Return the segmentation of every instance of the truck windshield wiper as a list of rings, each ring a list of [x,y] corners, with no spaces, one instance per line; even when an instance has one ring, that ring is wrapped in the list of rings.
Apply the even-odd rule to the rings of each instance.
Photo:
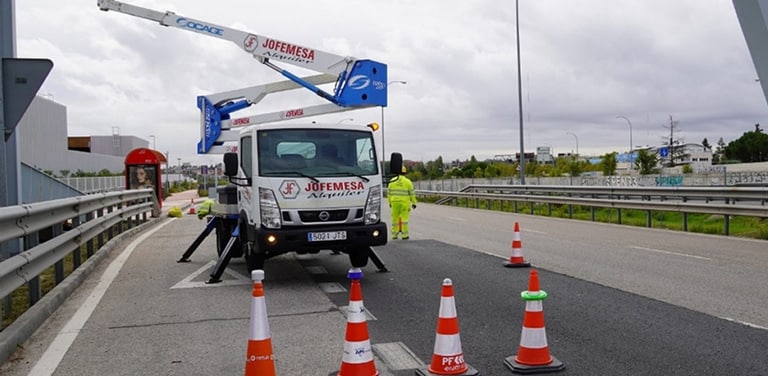
[[[291,170],[287,170],[285,171],[272,171],[268,173],[263,174],[263,176],[285,175],[297,175],[303,177],[308,178],[315,182],[319,182],[319,181],[316,177],[297,171]]]
[[[362,175],[349,172],[342,171],[338,171],[338,172],[329,173],[328,175],[341,176],[353,176],[357,177],[366,182],[370,182],[370,179]]]

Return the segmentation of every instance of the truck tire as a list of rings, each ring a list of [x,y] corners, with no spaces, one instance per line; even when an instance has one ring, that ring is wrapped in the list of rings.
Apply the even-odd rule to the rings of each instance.
[[[360,248],[354,248],[350,249],[348,253],[350,262],[353,267],[357,268],[361,268],[366,266],[368,262],[369,258],[369,249],[366,247],[362,247]]]
[[[236,221],[224,219],[216,226],[217,250],[217,254],[220,258],[224,250],[231,237],[231,235],[237,225]],[[233,244],[230,253],[231,257],[240,257],[243,255],[243,251],[239,236]]]
[[[249,273],[255,270],[263,270],[266,258],[264,253],[258,249],[255,242],[247,241],[249,242],[245,242],[245,257],[247,268]]]

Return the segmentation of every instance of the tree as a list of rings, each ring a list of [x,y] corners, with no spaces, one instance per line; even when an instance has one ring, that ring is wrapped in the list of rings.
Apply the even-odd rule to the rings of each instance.
[[[656,173],[658,171],[657,166],[659,162],[657,154],[651,153],[646,149],[640,149],[638,153],[637,157],[635,161],[635,166],[639,171],[640,175],[647,175]]]
[[[587,162],[583,161],[579,161],[574,155],[569,162],[568,167],[568,171],[571,177],[572,176],[580,176],[583,171],[585,171]]]
[[[702,141],[702,145],[706,148],[711,150],[712,147],[711,146],[709,143],[707,138],[704,138]]]
[[[62,177],[67,178],[69,176],[70,172],[70,170],[66,169],[62,169],[64,170],[60,170],[60,173]]]
[[[607,154],[603,155],[601,165],[602,171],[604,176],[610,176],[615,175],[617,167],[617,152],[607,153]]]
[[[725,157],[729,159],[737,159],[744,163],[768,161],[768,135],[759,128],[759,124],[756,124],[755,131],[750,131],[746,132],[738,139],[730,142],[725,148]]]
[[[441,177],[445,175],[442,156],[438,156],[438,158],[434,161],[430,161],[426,163],[426,176],[431,179],[436,179]]]
[[[720,137],[717,143],[717,148],[716,146],[715,152],[713,156],[713,164],[718,164],[722,162],[724,153],[725,151],[726,145],[722,137]]]

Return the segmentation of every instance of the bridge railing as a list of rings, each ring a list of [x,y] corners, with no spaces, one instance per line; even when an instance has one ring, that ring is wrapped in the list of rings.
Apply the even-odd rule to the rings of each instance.
[[[466,207],[480,208],[482,200],[486,208],[494,207],[493,202],[498,202],[500,210],[504,210],[505,203],[513,212],[519,212],[521,203],[529,207],[530,214],[534,214],[536,205],[545,205],[550,216],[554,205],[564,205],[568,207],[569,218],[573,218],[573,206],[590,207],[591,218],[594,222],[596,208],[610,208],[618,210],[617,220],[621,225],[622,209],[642,210],[646,212],[646,227],[652,227],[653,212],[677,212],[682,214],[684,231],[688,231],[688,214],[693,213],[721,215],[724,219],[724,235],[730,235],[730,217],[737,216],[768,218],[768,188],[764,187],[615,187],[569,186],[515,185],[497,185],[477,184],[464,186],[460,191],[444,191],[416,190],[416,194],[422,198],[432,198],[438,203],[457,203],[461,200]]]
[[[160,208],[152,189],[108,192],[0,208],[0,244],[2,251],[0,258],[0,292],[2,315],[6,322],[18,315],[18,310],[25,310],[39,303],[43,297],[41,276],[45,275],[46,290],[52,278],[55,289],[68,277],[77,273],[79,268],[87,264],[97,251],[108,246],[111,240],[123,233],[138,231],[140,224],[149,221],[150,217],[160,217]],[[24,338],[5,338],[4,328],[0,335],[0,349],[4,349],[7,342],[22,343]],[[10,331],[17,334],[32,331],[43,322],[29,324],[30,330]],[[52,311],[60,302],[49,303],[46,309]],[[70,270],[68,275],[64,270]],[[41,316],[41,320],[48,316]]]

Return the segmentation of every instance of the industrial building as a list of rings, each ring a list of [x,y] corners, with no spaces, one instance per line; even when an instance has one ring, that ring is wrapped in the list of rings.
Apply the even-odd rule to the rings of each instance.
[[[20,161],[33,168],[43,171],[51,171],[58,177],[65,170],[73,173],[79,170],[85,172],[97,172],[105,169],[116,174],[124,170],[124,157],[132,150],[141,147],[148,147],[148,141],[134,136],[121,136],[113,131],[113,135],[68,137],[66,106],[41,96],[36,96],[32,102],[16,128]],[[109,124],[105,124],[105,129],[113,130]]]

